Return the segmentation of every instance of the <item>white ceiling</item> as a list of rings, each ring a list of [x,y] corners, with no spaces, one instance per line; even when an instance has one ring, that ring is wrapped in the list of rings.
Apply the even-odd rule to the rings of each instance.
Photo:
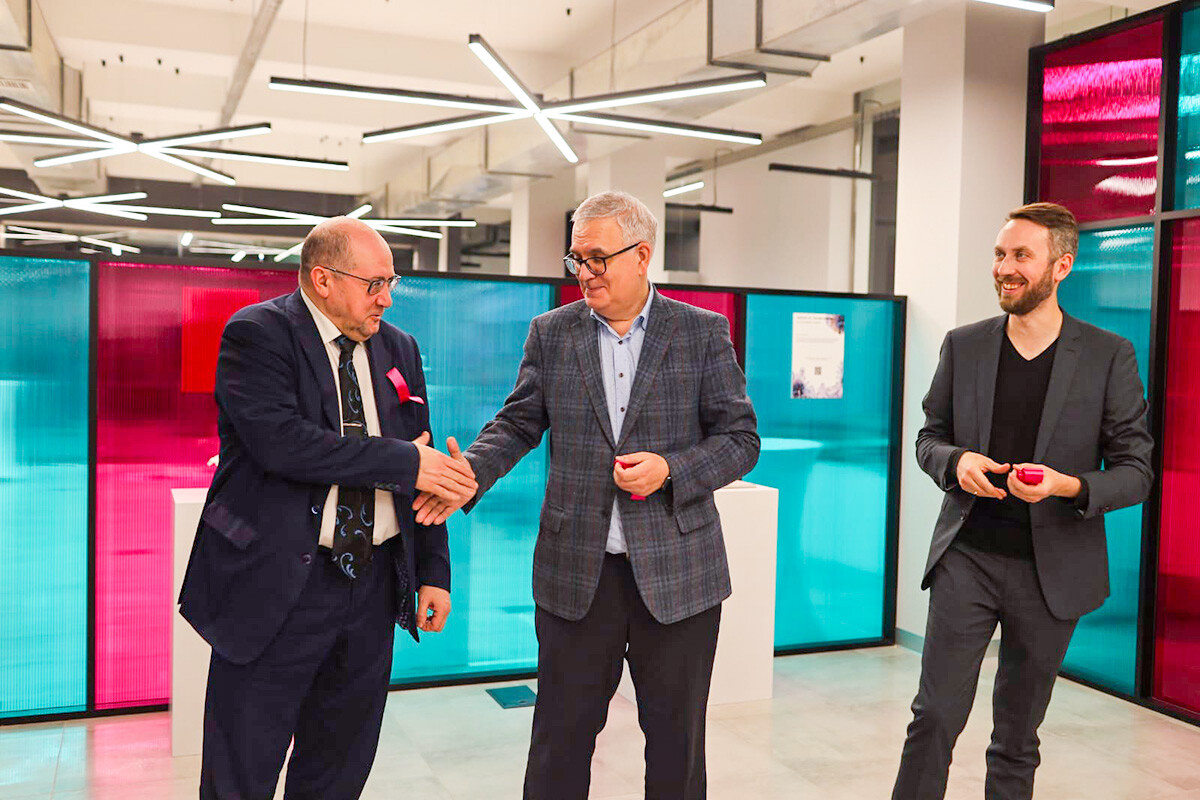
[[[364,131],[439,119],[458,112],[364,100],[312,96],[269,90],[270,76],[302,77],[493,97],[508,95],[466,47],[467,35],[480,32],[535,91],[563,87],[569,71],[590,65],[615,42],[635,37],[665,14],[675,14],[704,0],[439,0],[284,0],[232,123],[272,122],[272,134],[238,141],[235,148],[351,162],[349,174],[228,162],[216,164],[246,185],[360,194],[379,188],[404,167],[451,139],[451,135],[369,145],[359,142]],[[67,64],[83,71],[88,121],[121,133],[140,132],[150,137],[214,127],[260,0],[38,0],[57,46]],[[702,124],[758,131],[770,135],[843,116],[851,112],[853,93],[899,78],[903,34],[898,30],[833,56],[811,79],[773,80],[771,87],[698,119]],[[182,180],[191,176],[141,154],[108,159],[108,174],[125,177]],[[643,62],[662,63],[663,75],[638,66],[637,79],[668,83],[681,77],[668,69],[687,60],[673,51],[660,58],[652,43],[645,46]],[[1110,8],[1084,0],[1061,0],[1050,25],[1068,26],[1069,21]],[[674,161],[713,155],[715,144],[666,136]],[[703,60],[704,30],[688,27],[687,58]],[[0,145],[0,167],[20,167],[20,162],[5,145]]]

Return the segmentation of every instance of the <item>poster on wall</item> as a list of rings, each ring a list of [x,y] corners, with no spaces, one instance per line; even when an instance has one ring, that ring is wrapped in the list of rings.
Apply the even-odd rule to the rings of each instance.
[[[793,329],[791,398],[796,399],[839,399],[843,397],[845,315],[795,312],[793,316]]]

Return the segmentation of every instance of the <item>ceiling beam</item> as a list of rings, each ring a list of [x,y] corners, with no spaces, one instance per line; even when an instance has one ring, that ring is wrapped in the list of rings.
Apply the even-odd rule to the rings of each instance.
[[[280,8],[284,0],[263,0],[258,10],[236,66],[230,86],[217,123],[217,127],[224,127],[230,125],[244,92]]]

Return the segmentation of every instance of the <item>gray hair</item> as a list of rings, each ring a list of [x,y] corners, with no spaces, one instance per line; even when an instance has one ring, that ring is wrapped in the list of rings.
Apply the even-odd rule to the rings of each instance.
[[[585,223],[599,219],[614,218],[624,235],[626,245],[641,241],[648,243],[652,249],[655,245],[658,226],[658,221],[646,205],[630,194],[620,191],[606,191],[588,197],[575,210],[572,216],[572,223]]]

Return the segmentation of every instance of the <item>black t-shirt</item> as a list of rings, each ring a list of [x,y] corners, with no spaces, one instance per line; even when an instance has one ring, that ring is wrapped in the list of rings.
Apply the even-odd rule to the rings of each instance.
[[[1019,354],[1005,332],[998,365],[989,451],[984,454],[1001,465],[1033,462],[1036,441],[1057,346],[1057,340],[1032,360],[1027,360]],[[1007,489],[1008,474],[989,474],[992,483],[1009,494],[1005,499],[978,498],[958,537],[961,542],[988,552],[1033,559],[1029,504],[1013,496]]]

